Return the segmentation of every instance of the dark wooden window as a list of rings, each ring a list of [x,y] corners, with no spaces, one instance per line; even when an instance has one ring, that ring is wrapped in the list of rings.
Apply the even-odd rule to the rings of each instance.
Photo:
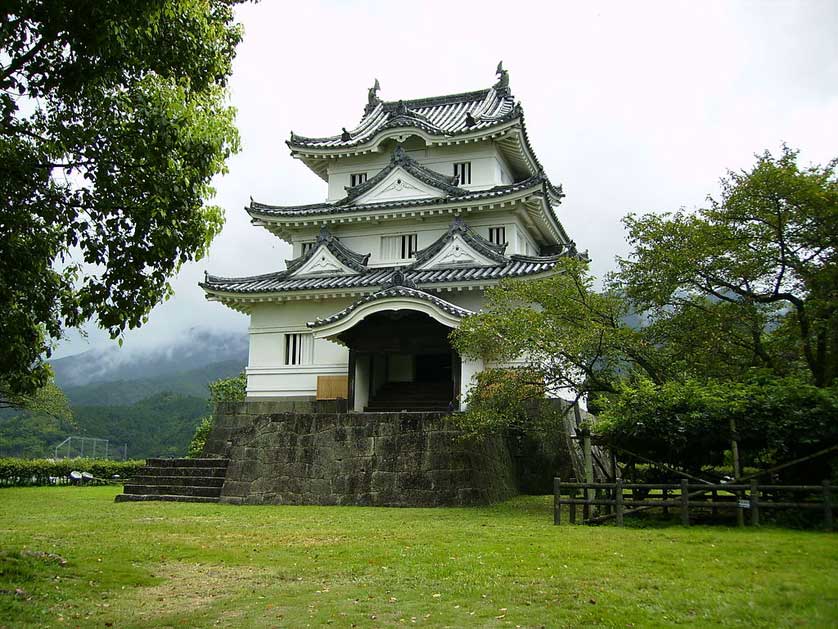
[[[489,240],[492,244],[501,245],[506,244],[505,227],[501,226],[496,227],[489,227]]]
[[[382,236],[382,259],[389,260],[408,259],[414,257],[417,250],[417,234],[404,234],[392,236]]]
[[[354,187],[363,183],[367,182],[367,173],[356,173],[350,175],[350,187]]]
[[[454,163],[454,174],[458,179],[458,184],[462,185],[467,184],[471,184],[471,162]]]
[[[314,245],[314,241],[309,241],[307,242],[302,242],[301,245],[301,255],[305,255],[306,254],[312,249]]]
[[[285,356],[284,365],[299,365],[309,363],[308,355],[310,352],[312,338],[310,334],[298,333],[287,333],[285,336]]]

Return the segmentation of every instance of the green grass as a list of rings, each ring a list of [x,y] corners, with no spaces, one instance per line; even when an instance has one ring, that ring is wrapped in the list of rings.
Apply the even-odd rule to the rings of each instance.
[[[493,507],[465,509],[396,509],[340,507],[242,507],[164,503],[114,503],[115,487],[85,488],[13,488],[0,491],[0,626],[197,627],[398,626],[646,627],[676,625],[699,627],[826,627],[838,625],[838,537],[829,533],[766,529],[759,530],[716,527],[625,528],[552,525],[551,498],[524,497]]]

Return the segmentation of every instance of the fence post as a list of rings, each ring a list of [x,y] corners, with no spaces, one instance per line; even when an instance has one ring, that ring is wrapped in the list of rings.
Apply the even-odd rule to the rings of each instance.
[[[713,504],[711,510],[711,514],[714,519],[718,516],[718,507],[715,505],[718,501],[718,490],[714,487],[711,493],[711,497]]]
[[[558,525],[561,524],[561,481],[559,476],[554,479],[554,525]]]
[[[623,482],[621,478],[617,478],[615,482],[615,500],[616,522],[619,527],[623,527]]]
[[[833,526],[833,520],[832,505],[830,480],[823,480],[824,522],[826,530],[832,530]]]
[[[569,505],[569,520],[570,524],[576,524],[576,506],[575,502],[577,490],[578,488],[574,487],[570,489],[570,496],[571,502]],[[571,483],[575,483],[575,479],[571,477]]]
[[[680,499],[681,505],[681,519],[682,525],[687,526],[690,524],[689,517],[689,492],[687,479],[681,479],[681,495]]]
[[[752,479],[749,496],[751,511],[751,525],[755,527],[760,527],[759,516],[759,508],[758,487],[756,479]]]
[[[662,498],[663,502],[667,502],[669,497],[669,490],[666,488],[662,488]],[[669,516],[669,507],[665,505],[662,508],[662,512],[664,516]]]

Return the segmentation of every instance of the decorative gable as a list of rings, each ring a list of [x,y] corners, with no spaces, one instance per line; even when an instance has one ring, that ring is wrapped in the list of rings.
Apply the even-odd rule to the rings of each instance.
[[[498,266],[498,261],[485,255],[472,246],[459,234],[455,234],[438,252],[429,259],[415,268],[419,270],[425,270],[463,266],[475,267]]]
[[[287,260],[285,274],[288,278],[307,275],[352,275],[364,273],[368,270],[366,266],[370,254],[362,255],[349,249],[340,243],[339,239],[332,235],[327,228],[322,227],[315,244],[307,253],[293,260]]]
[[[422,181],[400,166],[395,168],[375,186],[355,199],[354,203],[360,205],[364,204],[423,198],[437,198],[445,196],[445,192]]]
[[[290,275],[292,277],[311,275],[353,275],[359,273],[345,264],[336,256],[331,252],[325,243],[321,243],[319,246],[315,247],[312,253],[305,262]]]
[[[509,261],[503,255],[506,245],[497,245],[489,242],[476,233],[459,217],[455,217],[447,232],[435,242],[426,248],[416,253],[416,261],[411,268],[418,270],[428,270],[441,268],[502,266]]]

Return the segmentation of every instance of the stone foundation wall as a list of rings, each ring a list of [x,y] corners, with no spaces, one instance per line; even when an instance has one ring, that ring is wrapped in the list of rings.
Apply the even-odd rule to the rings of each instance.
[[[506,443],[498,437],[471,443],[461,440],[459,433],[441,413],[376,413],[298,412],[287,408],[287,403],[260,402],[221,404],[216,410],[215,423],[204,450],[204,456],[230,458],[221,496],[221,502],[241,504],[307,504],[332,505],[423,506],[464,505],[484,504],[506,499],[516,493],[513,462]]]

